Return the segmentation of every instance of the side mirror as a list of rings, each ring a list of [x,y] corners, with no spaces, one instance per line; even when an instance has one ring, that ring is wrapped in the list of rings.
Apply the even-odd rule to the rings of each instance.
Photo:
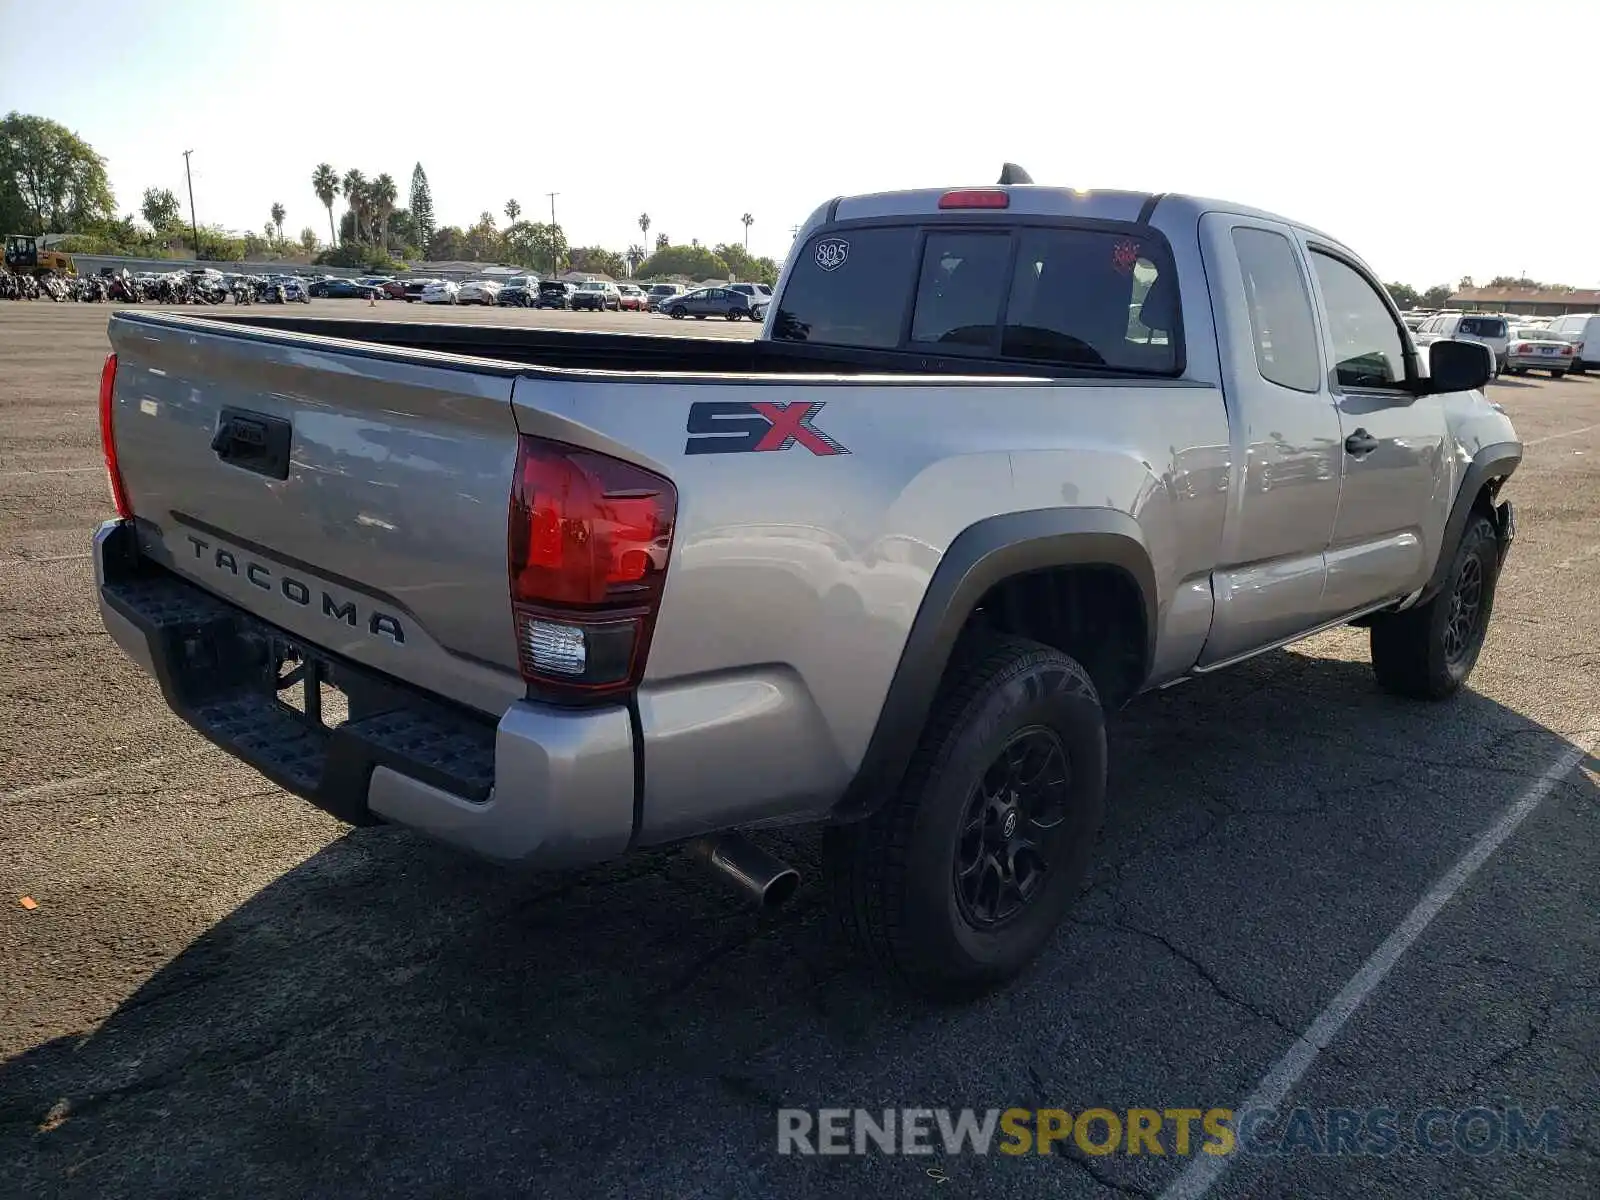
[[[1482,389],[1493,375],[1494,362],[1493,351],[1481,343],[1441,340],[1427,346],[1429,364],[1427,378],[1417,381],[1421,386],[1420,394],[1426,395]]]

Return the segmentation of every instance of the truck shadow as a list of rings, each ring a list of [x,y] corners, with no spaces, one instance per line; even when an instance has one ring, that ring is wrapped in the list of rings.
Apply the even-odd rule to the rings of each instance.
[[[1410,705],[1378,693],[1366,664],[1281,652],[1140,701],[1113,724],[1111,815],[1091,888],[1034,971],[1010,990],[965,1008],[938,1008],[897,999],[859,969],[836,939],[817,883],[815,835],[768,838],[809,880],[788,910],[761,918],[677,853],[653,853],[578,875],[532,878],[493,871],[392,828],[354,831],[263,889],[158,971],[89,1037],[57,1039],[0,1066],[0,1169],[21,1195],[354,1194],[521,1194],[584,1180],[583,1194],[747,1194],[841,1187],[840,1163],[773,1154],[778,1106],[995,1105],[1081,1101],[1151,1103],[1182,1094],[1236,1095],[1326,1000],[1472,838],[1572,745],[1566,738],[1474,692],[1443,706]],[[845,1193],[906,1187],[927,1163],[856,1162]],[[1142,1062],[1143,1084],[1107,1079],[1105,1063]],[[1594,787],[1575,771],[1562,783],[1594,801]],[[1348,920],[1352,894],[1371,921]],[[1053,1182],[1093,1187],[1072,1170]]]

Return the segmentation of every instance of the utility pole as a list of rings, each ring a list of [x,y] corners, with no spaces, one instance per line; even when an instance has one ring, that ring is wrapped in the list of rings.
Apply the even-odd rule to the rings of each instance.
[[[191,207],[191,224],[194,243],[194,251],[196,258],[200,258],[201,252],[195,208],[192,183],[192,175],[190,169],[190,157],[194,151],[187,150],[182,153],[185,160],[186,177]]]
[[[552,248],[553,267],[552,276],[559,276],[559,253],[555,250],[554,232],[557,227],[556,216],[555,200],[559,193],[552,192],[546,194],[550,200],[551,210]]]

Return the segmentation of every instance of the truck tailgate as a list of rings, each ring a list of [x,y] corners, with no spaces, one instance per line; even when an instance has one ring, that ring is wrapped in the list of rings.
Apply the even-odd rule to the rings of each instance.
[[[308,642],[495,716],[522,694],[507,582],[507,503],[518,437],[510,402],[515,367],[364,347],[154,314],[117,314],[109,327],[117,362],[112,418],[120,470],[137,521],[140,553]]]

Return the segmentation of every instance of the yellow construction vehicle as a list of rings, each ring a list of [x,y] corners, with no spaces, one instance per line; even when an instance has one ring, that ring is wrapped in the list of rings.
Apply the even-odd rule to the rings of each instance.
[[[40,239],[32,235],[12,234],[6,236],[4,258],[5,267],[18,274],[28,274],[38,277],[52,274],[76,275],[76,266],[70,254],[43,247]]]

